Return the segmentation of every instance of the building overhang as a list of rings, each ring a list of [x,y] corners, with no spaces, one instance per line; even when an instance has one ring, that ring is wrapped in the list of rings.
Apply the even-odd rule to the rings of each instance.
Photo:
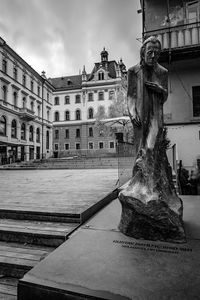
[[[19,115],[20,119],[27,121],[31,121],[35,119],[37,117],[35,116],[33,111],[26,108],[21,108],[19,112]]]
[[[188,59],[195,59],[200,57],[200,44],[198,45],[191,46],[185,47],[179,47],[171,49],[172,50],[166,49],[161,51],[159,62],[170,62],[183,60]]]

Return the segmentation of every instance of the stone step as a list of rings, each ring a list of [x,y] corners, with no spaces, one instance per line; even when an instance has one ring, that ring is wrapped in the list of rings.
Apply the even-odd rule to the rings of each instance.
[[[0,277],[0,299],[5,300],[17,300],[17,286],[18,280],[15,278],[6,277],[2,277],[1,279]]]
[[[73,223],[80,223],[80,214],[70,213],[55,212],[53,208],[52,207],[52,211],[50,211],[50,207],[45,209],[49,209],[49,211],[44,211],[46,210],[42,207],[41,206],[41,211],[30,209],[30,207],[22,207],[22,205],[17,209],[12,205],[8,203],[7,204],[1,203],[0,206],[0,219],[6,219],[27,220],[32,220],[39,221],[52,222]]]
[[[0,241],[15,242],[33,244],[38,245],[42,245],[56,247],[63,243],[67,239],[69,234],[73,232],[77,226],[77,224],[69,223],[60,223],[56,222],[52,223],[50,222],[28,221],[19,220],[5,219],[0,219]]]
[[[24,274],[35,266],[39,262],[55,249],[55,247],[49,247],[29,245],[14,243],[0,242],[0,293],[1,291],[1,282],[3,285],[3,278],[8,277],[21,278]]]

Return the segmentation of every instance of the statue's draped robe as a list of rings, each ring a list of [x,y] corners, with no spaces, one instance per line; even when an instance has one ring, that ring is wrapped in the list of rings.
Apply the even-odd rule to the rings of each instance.
[[[152,148],[153,147],[151,139],[152,130],[156,130],[163,128],[163,104],[166,99],[164,96],[149,89],[145,84],[146,81],[154,82],[162,86],[167,92],[168,84],[168,71],[164,68],[158,64],[157,64],[152,68],[146,66],[144,67],[139,64],[128,70],[128,91],[127,96],[131,98],[135,103],[135,108],[141,121],[141,126],[139,127],[133,124],[134,130],[134,136],[135,140],[136,152],[141,148],[145,148],[149,146]],[[131,109],[132,103],[128,101],[128,108],[131,115]]]
[[[134,117],[135,110],[141,122],[141,124],[132,120],[134,132],[134,141],[137,155],[134,162],[133,173],[132,177],[126,188],[122,189],[119,195],[119,199],[122,205],[122,214],[119,226],[120,231],[126,234],[138,238],[169,241],[185,242],[185,236],[182,219],[183,206],[181,199],[177,196],[172,179],[172,171],[167,158],[166,151],[168,143],[166,137],[166,132],[163,126],[163,105],[167,98],[167,91],[168,79],[167,70],[158,64],[152,67],[138,65],[128,70],[128,107],[130,116]],[[148,82],[156,83],[162,88],[162,92],[155,90],[148,86]]]

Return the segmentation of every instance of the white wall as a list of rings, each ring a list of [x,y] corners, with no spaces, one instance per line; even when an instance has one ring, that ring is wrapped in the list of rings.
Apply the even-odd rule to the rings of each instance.
[[[177,158],[178,160],[182,160],[183,166],[188,169],[193,169],[196,167],[197,163],[197,159],[200,158],[200,141],[199,137],[200,133],[200,124],[197,125],[193,124],[191,125],[178,125],[168,126],[168,137],[171,141],[171,145],[176,144],[177,146],[177,152],[178,156]]]

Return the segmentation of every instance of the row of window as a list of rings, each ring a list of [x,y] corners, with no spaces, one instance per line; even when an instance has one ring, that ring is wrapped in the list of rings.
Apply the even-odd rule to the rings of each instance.
[[[0,121],[0,136],[6,136],[7,134],[7,121],[5,116],[1,116]],[[11,137],[13,138],[17,138],[17,122],[14,118],[11,123]],[[21,133],[20,136],[21,140],[26,140],[26,127],[25,123],[22,123],[20,129]],[[32,125],[30,125],[29,128],[29,141],[34,141],[34,129]],[[40,143],[40,128],[37,128],[36,131],[36,142]]]
[[[88,131],[88,135],[89,137],[93,137],[94,133],[93,132],[93,128],[91,127],[89,127]],[[59,134],[60,134],[58,129],[55,129],[54,133],[54,137],[55,139],[59,139]],[[70,134],[69,129],[65,129],[65,139],[69,139],[70,138]],[[81,133],[80,128],[77,128],[76,131],[76,138],[80,138],[81,137]]]
[[[93,119],[94,117],[94,110],[93,108],[89,108],[88,111],[88,119]],[[81,120],[81,112],[78,108],[75,112],[75,120]],[[70,111],[66,110],[68,111],[65,111],[65,121],[69,121],[70,119]],[[58,121],[60,120],[60,116],[59,112],[55,112],[54,115],[54,121]]]
[[[81,112],[78,108],[75,112],[75,119],[77,120],[81,120]],[[59,112],[55,112],[54,115],[54,121],[58,121],[60,120],[60,116]],[[70,120],[70,111],[65,111],[65,120],[68,121]],[[91,118],[93,118],[93,114],[89,116],[91,116]]]
[[[98,99],[99,101],[104,100],[104,92],[98,92]],[[94,93],[88,93],[88,101],[94,101]],[[54,99],[54,105],[60,105],[60,99],[57,95]],[[114,99],[114,95],[115,95],[114,91],[109,91],[109,100],[113,100]],[[80,95],[76,95],[75,98],[75,103],[81,103],[81,97]],[[70,96],[68,95],[66,96],[65,97],[64,104],[70,104]]]
[[[3,85],[2,90],[2,100],[5,102],[7,102],[7,86],[5,85]],[[16,108],[18,105],[18,94],[15,90],[13,93],[13,104]],[[27,106],[27,98],[24,96],[22,99],[22,107],[24,110]],[[30,109],[33,113],[34,111],[34,101],[31,101],[30,104]],[[39,104],[37,107],[37,113],[40,118],[41,112],[41,107]],[[47,110],[47,120],[49,120],[49,116],[50,114],[49,110]]]
[[[98,144],[98,149],[104,149],[105,147],[104,142],[100,141]],[[88,148],[89,150],[93,150],[94,148],[94,142],[88,142]],[[110,141],[109,143],[109,147],[110,149],[114,149],[115,148],[115,144],[114,141]],[[64,150],[70,150],[70,145],[69,143],[65,143],[64,146]],[[54,144],[54,149],[55,151],[59,151],[60,150],[59,148],[59,144],[57,143]],[[80,143],[76,143],[75,145],[75,149],[80,151],[81,147]]]
[[[2,71],[7,74],[7,60],[4,58],[3,57],[2,64]],[[17,82],[18,80],[18,69],[16,65],[14,65],[13,70],[13,77]],[[22,76],[22,85],[25,87],[27,87],[27,77],[26,73],[23,73]],[[30,89],[33,93],[34,91],[34,81],[35,80],[31,79],[30,84]],[[41,87],[38,83],[37,90],[37,94],[40,98],[41,92]],[[50,95],[48,91],[47,93],[47,101],[49,101],[49,100]]]

